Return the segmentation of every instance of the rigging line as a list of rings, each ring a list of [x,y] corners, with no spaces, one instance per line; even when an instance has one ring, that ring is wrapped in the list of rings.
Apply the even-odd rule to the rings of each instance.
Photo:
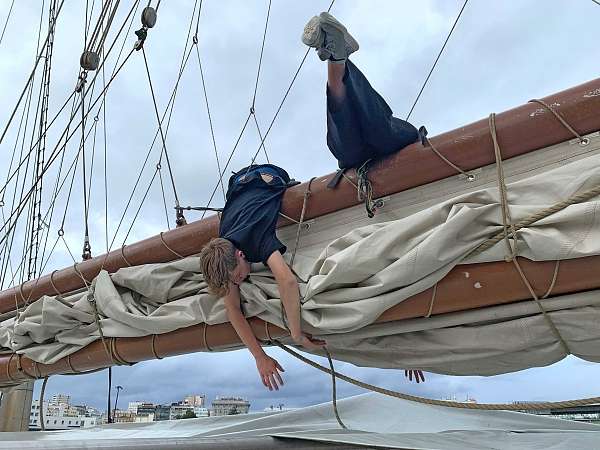
[[[64,228],[65,223],[68,209],[75,177],[76,175],[79,158],[84,152],[84,143],[90,137],[91,129],[85,137],[84,141],[80,144],[79,149],[74,160],[69,169],[62,184],[61,183],[61,188],[73,167],[73,174],[71,180],[63,217],[61,224],[60,231]],[[65,146],[66,149],[66,143]]]
[[[406,118],[407,122],[408,121],[425,88],[440,58],[455,28],[469,0],[465,0],[444,42],[421,88]]]
[[[44,244],[42,252],[42,261],[44,258],[48,239],[50,234],[51,226],[54,216],[54,212],[56,201],[64,183],[74,164],[72,163],[62,183],[61,182],[61,177],[66,151],[66,143],[61,152],[61,156],[59,166],[57,171],[56,180],[52,196],[51,195],[50,205],[44,216],[43,221],[48,224],[46,234],[44,240]],[[75,105],[76,107],[76,99],[74,96],[71,109],[70,117],[74,116],[76,112]],[[48,221],[48,214],[50,218]]]
[[[258,65],[256,78],[253,97],[252,102],[252,107],[254,110],[256,98],[259,80],[262,63],[265,44],[268,26],[270,15],[272,0],[269,0],[268,8],[266,16],[264,30],[261,47],[260,55]]]
[[[40,176],[37,181],[42,177],[49,168],[51,166],[58,156],[57,150],[63,138],[66,137],[66,142],[68,142],[73,136],[81,124],[82,123],[78,123],[75,129],[69,136],[67,130],[63,131],[63,132],[59,138],[58,142],[53,151],[48,162],[44,167]],[[108,88],[116,76],[120,71],[134,51],[133,48],[115,73],[111,78],[106,86],[106,90]],[[11,217],[15,214],[20,215],[22,211],[19,204],[19,212],[11,211]],[[92,109],[99,100],[102,92],[99,97],[95,100],[91,107]],[[1,245],[6,237],[0,237],[0,243]],[[31,194],[31,189],[30,191],[24,201],[28,199]],[[3,225],[0,229],[1,234],[4,229]],[[37,186],[35,183],[33,187]]]
[[[162,146],[161,157],[159,158],[159,162],[162,157],[163,153],[164,153],[171,182],[177,207],[180,206],[178,195],[176,190],[174,178],[170,161],[169,155],[167,149],[165,135],[162,128],[162,124],[156,100],[156,98],[152,82],[146,55],[145,49],[142,45],[142,51],[145,67],[150,89],[155,113],[162,142]]]
[[[195,32],[194,36],[197,38],[199,30],[199,25],[200,17],[202,9],[202,0],[200,0],[200,2],[197,19],[196,21]],[[196,1],[192,15],[192,21],[195,12],[197,0]]]
[[[112,2],[112,0],[107,0],[102,3],[102,7],[99,14],[97,21],[89,41],[86,34],[85,40],[84,51],[93,51],[95,44],[100,32],[100,30],[104,28],[104,20]],[[92,15],[90,12],[90,26],[91,24]],[[86,5],[88,1],[86,0]],[[94,2],[92,9],[93,10]]]
[[[88,21],[88,17],[89,11],[88,13],[89,5],[89,0],[86,0],[85,16],[84,31],[84,44],[83,48],[84,52],[87,46],[88,36],[88,27],[89,29]]]
[[[253,115],[254,120],[260,140],[261,140],[262,146],[267,162],[267,163],[271,163],[264,143],[264,139],[260,128],[258,122],[255,111]]]
[[[85,143],[85,128],[86,124],[85,103],[85,86],[83,83],[81,94],[81,123],[82,121],[81,130],[82,131],[81,138],[82,169],[83,198],[84,208],[84,216],[85,238],[87,239],[89,236],[88,211],[87,190],[86,162]]]
[[[0,138],[0,144],[1,144],[15,115],[28,87],[33,81],[36,70],[39,63],[42,58],[41,51],[37,57],[34,66],[26,83],[12,112],[4,129]],[[50,29],[42,46],[42,50],[47,45],[51,34]],[[61,10],[65,0],[61,0],[60,6],[57,10],[55,17],[57,18]],[[53,28],[56,26],[56,20],[55,20]]]
[[[104,176],[105,217],[104,224],[105,222],[105,233],[106,253],[108,253],[108,194],[107,171],[107,138],[106,115],[106,98],[104,93],[104,96],[102,104],[103,120],[103,134]],[[104,66],[102,69],[102,74],[103,88],[106,84]]]
[[[279,105],[273,118],[270,123],[262,140],[251,161],[251,165],[253,165],[258,154],[260,150],[272,128],[272,127],[276,120],[285,102],[297,77],[299,74],[309,53],[310,47],[305,53],[298,68],[295,73],[290,84],[287,89],[282,100]]]
[[[13,150],[14,154],[16,154],[16,150],[19,146],[19,142],[24,138],[26,133],[27,121],[25,121],[25,117],[29,115],[29,107],[33,94],[33,84],[31,84],[27,96],[25,106],[21,118]],[[6,274],[6,269],[10,268],[12,274],[12,264],[10,259],[12,247],[14,240],[14,234],[10,239],[10,244],[8,240],[4,243],[2,253],[3,253],[2,260],[2,264],[0,268],[2,272],[0,276],[0,281],[3,280]],[[16,199],[16,195],[20,174],[18,170],[11,202],[11,212],[14,207]],[[4,214],[4,208],[2,208],[3,224],[3,228],[8,222]],[[21,157],[23,149],[22,145],[19,157]],[[2,194],[2,200],[4,203],[4,191]],[[21,131],[23,128],[23,136],[21,136]],[[24,123],[26,127],[22,127]]]
[[[598,0],[592,0],[594,3],[600,6],[600,1]]]
[[[41,215],[41,211],[43,199],[42,192],[43,185],[41,182],[33,201],[34,209],[33,213],[32,236],[30,246],[30,252],[28,272],[28,277],[35,276],[37,267],[40,245],[40,238],[43,233],[42,224],[46,224],[42,220]],[[54,45],[54,34],[52,34],[45,51],[45,60],[41,85],[41,89],[43,93],[38,135],[42,136],[48,126],[48,116],[50,93],[50,86],[52,70],[53,49]],[[39,169],[43,164],[44,153],[46,148],[46,137],[40,138],[41,145],[38,148],[35,173],[37,177]],[[57,0],[51,0],[49,5],[48,20],[48,28],[53,29],[52,25],[56,19],[55,12]],[[32,256],[31,252],[35,253]]]
[[[249,112],[245,120],[244,124],[231,152],[230,153],[227,161],[223,170],[219,175],[220,179],[223,177],[231,161],[241,139],[250,120],[251,114],[253,113]],[[207,203],[208,207],[212,201],[217,190],[219,185],[218,181],[215,186]],[[205,217],[207,210],[202,212],[201,220]]]
[[[106,254],[111,250],[132,200],[142,175],[150,156],[157,138],[159,134],[159,130],[157,129],[152,142],[146,156],[126,205],[124,209]],[[193,46],[191,46],[187,52],[187,55],[184,53],[178,77],[166,108],[163,114],[161,121],[163,121],[167,118],[167,123],[166,130],[168,134],[169,127],[174,107],[176,95],[178,91],[179,83],[184,70],[188,62],[192,52]],[[186,43],[186,51],[187,49],[187,41]],[[105,259],[102,266],[104,266]],[[191,29],[191,23],[190,25],[190,31]],[[189,38],[189,32],[188,34],[188,40]],[[167,116],[167,112],[170,114]]]
[[[105,27],[104,32],[98,44],[97,48],[101,48],[103,49],[105,41],[117,11],[120,1],[121,0],[117,0],[111,14],[108,19]],[[109,1],[112,3],[112,0]]]
[[[220,164],[215,136],[209,104],[203,71],[201,60],[197,44],[195,47],[199,68],[203,90],[206,107],[211,134],[213,146],[219,174],[221,174],[221,168]],[[219,178],[223,196],[223,201],[225,201],[226,195],[222,178],[222,175]]]
[[[22,156],[25,146],[26,137],[28,132],[29,121],[28,119],[30,115],[33,98],[33,93],[34,87],[32,83],[28,99],[27,99],[25,115],[25,124],[21,138],[20,158]],[[19,195],[20,202],[21,201],[27,180],[29,166],[31,159],[29,154],[28,154],[25,167]],[[15,183],[11,205],[11,209],[13,208],[17,197],[17,191],[19,186],[20,170],[19,170]],[[12,247],[14,243],[16,232],[13,232],[7,251],[9,259],[12,251]],[[29,223],[29,213],[28,218],[24,235],[27,235],[27,230]],[[18,220],[16,218],[12,224],[16,230]],[[37,121],[37,106],[36,109],[36,113],[34,121]],[[35,127],[32,132],[32,139],[35,133]],[[38,107],[39,105],[39,95],[38,97]],[[9,217],[9,222],[11,222],[11,217]],[[23,247],[23,252],[26,250]],[[25,257],[24,252],[22,257]]]
[[[135,183],[119,221],[112,239],[107,251],[106,256],[112,248],[124,219],[127,211],[130,205],[152,151],[159,134],[159,130],[157,129],[138,175]],[[168,132],[170,122],[181,77],[191,55],[193,47],[191,45],[188,51],[187,46],[187,41],[186,46],[187,55],[184,53],[178,77],[175,84],[170,98],[161,120],[163,121],[167,118],[167,124],[166,131]],[[106,260],[106,258],[102,265],[102,269]],[[167,117],[167,113],[169,113],[168,118]]]
[[[26,156],[22,159],[20,159],[19,163],[16,167],[13,172],[7,175],[7,179],[4,185],[0,190],[0,197],[4,194],[8,184],[12,179],[15,175],[17,170],[25,163],[25,161],[41,142],[41,139],[45,138],[47,133],[49,129],[66,107],[71,99],[75,96],[75,91],[73,91],[63,104],[58,112],[50,123],[46,128],[44,132],[39,138],[37,142],[31,147]]]
[[[147,189],[146,190],[138,208],[132,220],[129,228],[123,240],[123,244],[124,246],[130,233],[135,223],[143,205],[146,199],[158,172],[160,171],[158,167],[160,167],[158,165],[151,179]]]
[[[163,181],[161,172],[160,167],[160,165],[157,165],[158,173],[159,175],[160,185],[162,196],[165,214],[167,229],[170,230],[168,211],[165,193]]]
[[[253,157],[250,165],[254,164],[254,162],[260,151],[260,149],[270,132],[285,102],[300,72],[310,51],[310,48],[306,50],[306,51],[284,95],[282,100],[279,105],[266,131],[261,143],[258,148]],[[328,13],[332,8],[335,3],[335,0],[332,0],[327,10]]]
[[[99,111],[94,117],[93,131],[92,144],[92,151],[90,164],[89,177],[89,182],[87,194],[87,199],[88,199],[86,207],[86,214],[90,215],[89,214],[89,210],[91,203],[92,189],[93,179],[96,148],[96,140],[97,130],[99,119]]]
[[[12,0],[7,16],[5,23],[3,27],[2,33],[0,35],[0,44],[1,44],[11,15],[15,1],[16,0]]]
[[[103,60],[99,69],[103,68],[106,60],[112,51],[127,22],[139,5],[140,0],[136,0],[136,1],[130,10],[124,21],[116,35]],[[46,132],[43,136],[44,136],[57,119],[73,96],[77,93],[73,90],[68,98],[64,103],[60,109],[55,115],[48,126]],[[109,81],[109,85],[124,65],[125,61],[119,65],[117,60]],[[5,134],[12,119],[14,111],[0,139],[0,145]],[[99,72],[96,72],[91,82],[91,83],[95,83],[97,77]],[[40,142],[36,142],[30,151],[31,153]],[[6,186],[4,186],[0,191],[0,197],[2,194]],[[131,50],[126,58],[129,58],[133,52],[133,50]],[[97,98],[91,107],[95,106],[98,100]],[[103,94],[107,91],[105,90],[100,94]],[[62,0],[61,7],[64,2],[64,0]],[[58,17],[58,11],[55,16]]]

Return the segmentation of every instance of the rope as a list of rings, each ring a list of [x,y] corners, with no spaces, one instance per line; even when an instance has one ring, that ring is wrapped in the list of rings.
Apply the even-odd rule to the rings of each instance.
[[[177,257],[180,258],[184,258],[184,256],[172,249],[165,241],[163,236],[163,232],[160,232],[159,236],[162,243],[167,250],[168,250]]]
[[[311,185],[313,181],[317,177],[313,177],[309,181],[303,196],[303,204],[301,212],[300,219],[297,223],[298,224],[297,228],[295,241],[291,259],[290,266],[293,266],[298,247],[302,227],[304,223],[305,215],[307,207],[308,199],[311,194]]]
[[[204,346],[209,352],[213,352],[213,349],[209,346],[207,338],[207,324],[205,321],[203,324],[203,340]]]
[[[375,211],[383,206],[383,202],[381,199],[377,200],[373,200],[374,194],[372,184],[368,177],[368,173],[370,166],[371,160],[367,160],[360,167],[356,169],[357,183],[356,185],[345,175],[343,176],[356,187],[358,201],[364,201],[366,211],[369,218],[375,217],[374,216]]]
[[[9,357],[8,364],[7,362],[6,369],[6,375],[10,382],[14,383],[17,381],[11,376],[10,372],[10,368],[11,364],[13,358],[16,353],[11,353]]]
[[[41,431],[45,431],[44,416],[44,398],[46,386],[49,378],[50,377],[46,376],[43,381],[40,393],[39,401],[40,413],[40,425]]]
[[[534,223],[564,209],[572,205],[584,202],[599,195],[600,195],[600,185],[599,185],[584,192],[572,195],[572,196],[552,206],[544,209],[514,224],[513,228],[517,231],[523,228],[527,228]],[[504,232],[502,232],[485,241],[479,246],[473,250],[469,256],[478,254],[492,247],[504,238]]]
[[[80,374],[80,371],[79,371],[73,367],[71,360],[71,354],[68,354],[66,358],[66,362],[68,366],[73,374]]]
[[[141,47],[142,51],[145,67],[150,89],[155,113],[162,142],[163,148],[161,152],[161,158],[163,153],[164,153],[171,182],[176,203],[176,206],[179,206],[180,204],[176,188],[168,151],[167,150],[165,133],[163,132],[162,123],[158,109],[156,98],[150,74],[147,58],[144,47]],[[159,162],[160,164],[160,157]]]
[[[503,237],[506,244],[509,255],[507,255],[507,262],[513,262],[523,282],[529,291],[531,296],[538,306],[551,330],[557,338],[567,354],[573,353],[548,313],[542,304],[522,269],[517,259],[517,243],[518,245],[516,230],[512,223],[507,196],[507,190],[505,182],[501,153],[497,138],[495,119],[495,114],[491,113],[489,119],[489,126],[495,153],[502,214],[503,226]],[[512,246],[509,237],[509,229],[513,238]]]
[[[111,361],[111,365],[115,365],[115,361],[110,348],[106,341],[97,307],[96,301],[94,296],[94,292],[90,289],[88,292],[87,298],[92,308],[94,316],[95,323],[98,329],[102,344],[105,350]],[[152,342],[153,351],[154,349],[154,342]]]
[[[432,313],[437,291],[438,283],[435,283],[433,287],[432,294],[427,314],[423,317],[428,318],[430,317]]]
[[[16,0],[12,0],[3,28],[2,32],[0,35],[0,45],[2,41],[12,12],[15,1]]]
[[[132,265],[127,259],[125,256],[124,249],[126,246],[126,244],[123,244],[120,249],[121,253],[121,256],[124,261],[127,265],[129,267],[133,266]]]
[[[425,136],[425,140],[431,149],[441,160],[461,174],[466,177],[467,181],[474,181],[475,177],[474,175],[465,171],[461,168],[452,162],[448,159],[442,154],[437,149],[432,143],[429,138]]]
[[[438,400],[415,396],[387,389],[360,381],[356,379],[325,367],[307,358],[295,351],[275,340],[270,341],[289,354],[303,362],[323,372],[333,375],[337,378],[364,389],[392,397],[424,404],[465,409],[480,410],[507,410],[511,411],[534,410],[542,410],[556,408],[564,408],[577,406],[588,405],[600,402],[600,397],[595,397],[553,402],[533,402],[497,403],[465,403],[453,401]]]
[[[56,296],[61,296],[61,293],[57,288],[55,284],[53,279],[54,275],[57,271],[58,270],[55,270],[51,272],[50,277],[50,283],[55,292]]]
[[[336,420],[342,429],[348,429],[341,419],[339,413],[337,405],[337,396],[336,381],[336,377],[332,359],[329,351],[327,347],[323,347],[324,352],[325,351],[328,361],[330,367],[330,371],[332,380],[332,404]]]
[[[554,115],[555,118],[560,121],[561,124],[579,140],[580,144],[585,145],[589,143],[589,138],[584,138],[566,121],[560,113],[556,111],[548,104],[542,100],[538,99],[533,99],[528,101],[530,102],[539,104],[542,106]]]
[[[554,287],[557,280],[559,268],[560,266],[560,260],[557,260],[555,264],[555,268],[551,282],[549,287],[545,294],[540,298],[543,299],[548,298],[551,293]]]
[[[156,334],[152,334],[151,343],[151,350],[155,359],[159,360],[164,358],[159,356],[156,350],[155,344],[155,340],[157,336]]]
[[[116,339],[117,338],[114,337],[110,338],[110,349],[112,356],[119,366],[120,365],[124,365],[131,366],[135,364],[135,363],[130,362],[121,357],[121,356],[118,352],[116,346]]]

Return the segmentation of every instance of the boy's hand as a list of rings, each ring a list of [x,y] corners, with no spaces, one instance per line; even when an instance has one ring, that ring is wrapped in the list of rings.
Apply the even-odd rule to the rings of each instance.
[[[316,350],[320,349],[326,345],[326,342],[322,340],[316,339],[306,333],[302,333],[298,336],[294,336],[293,339],[296,344],[304,347],[308,349]]]
[[[264,386],[268,388],[271,392],[274,389],[279,391],[279,385],[284,385],[283,380],[279,372],[280,371],[284,372],[285,371],[277,361],[266,354],[255,359],[256,361],[257,368]]]
[[[405,377],[409,378],[410,381],[412,381],[414,376],[416,383],[425,382],[425,378],[423,372],[420,370],[405,370]]]

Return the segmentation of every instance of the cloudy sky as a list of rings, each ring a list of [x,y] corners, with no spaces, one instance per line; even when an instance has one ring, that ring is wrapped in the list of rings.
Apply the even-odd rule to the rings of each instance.
[[[412,116],[413,124],[425,124],[433,135],[581,83],[597,77],[600,28],[586,25],[586,18],[600,17],[600,8],[590,0],[509,0],[501,2],[470,0]],[[92,134],[86,145],[88,172],[94,151],[89,223],[93,254],[106,251],[105,223],[115,247],[155,234],[173,224],[173,196],[164,162],[162,172],[170,220],[166,222],[159,179],[150,184],[161,149],[155,145],[121,227],[116,229],[156,130],[156,119],[141,53],[135,52],[117,76],[106,97],[106,123],[96,107],[89,116],[99,115],[93,146],[94,120],[86,124]],[[362,46],[353,59],[400,117],[405,117],[463,3],[455,0],[402,1],[394,0],[337,0],[331,12],[346,24]],[[284,365],[286,386],[276,394],[265,391],[256,374],[252,358],[245,350],[220,354],[195,354],[114,369],[114,383],[124,386],[119,403],[136,400],[171,403],[190,393],[205,393],[210,401],[216,395],[239,395],[249,398],[255,411],[280,402],[291,408],[329,400],[329,378],[273,350],[268,351]],[[237,140],[252,103],[268,1],[204,0],[199,24],[198,43],[220,162],[226,160]],[[372,383],[429,397],[470,396],[480,401],[553,400],[598,395],[589,381],[597,379],[600,369],[592,364],[571,358],[549,367],[489,378],[428,375],[424,385],[408,384],[401,371],[362,369],[338,362],[338,369]],[[337,164],[325,147],[325,65],[310,53],[265,143],[271,161],[284,167],[299,181],[335,170]],[[185,205],[206,205],[218,176],[197,58],[194,50],[183,73],[167,137],[167,145],[180,201]],[[299,37],[306,20],[329,6],[329,1],[273,0],[255,106],[261,131],[265,133],[304,54]],[[3,129],[30,72],[35,56],[42,1],[16,1],[0,47],[0,123]],[[163,113],[177,77],[195,2],[191,0],[163,0],[156,27],[151,30],[145,46],[159,109]],[[56,113],[72,91],[77,79],[79,56],[84,45],[85,1],[67,0],[58,20],[52,70],[50,117]],[[50,229],[49,248],[54,242],[64,214],[65,241],[76,256],[81,252],[83,233],[82,179],[79,164],[68,209],[65,215],[69,178],[59,196]],[[75,402],[105,407],[106,374],[51,378],[47,393],[69,392]],[[252,120],[242,137],[230,165],[234,168],[247,164],[260,145],[257,130]],[[0,147],[0,176],[5,177],[14,147],[18,154],[22,142],[17,138],[21,109]],[[72,263],[62,240],[49,258],[45,272]],[[20,279],[18,268],[25,224],[16,229],[10,278]],[[68,109],[58,118],[48,137],[47,152],[52,150],[68,119]],[[112,40],[134,0],[123,1],[107,41]],[[63,175],[77,152],[78,133],[66,148]],[[47,203],[57,174],[57,162],[49,172],[44,197]],[[0,28],[4,25],[12,0],[0,0]],[[108,207],[105,211],[103,155],[106,142]],[[106,78],[110,76],[121,42],[121,38],[107,63]],[[128,229],[147,187],[150,191],[128,236]],[[5,196],[4,214],[10,214],[13,184]],[[340,396],[355,395],[360,390],[342,384]],[[136,39],[130,31],[121,61]],[[92,8],[95,21],[101,2],[88,0]],[[220,191],[212,204],[223,206]],[[133,29],[140,27],[137,12]],[[196,214],[188,214],[189,221],[200,217]]]

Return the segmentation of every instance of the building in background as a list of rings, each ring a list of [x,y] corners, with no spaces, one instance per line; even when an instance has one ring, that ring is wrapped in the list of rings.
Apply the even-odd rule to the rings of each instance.
[[[205,395],[199,395],[195,394],[193,395],[189,395],[185,397],[181,403],[187,405],[198,407],[204,407],[205,405]]]
[[[75,406],[70,405],[70,396],[61,394],[52,397],[51,401],[44,401],[41,407],[39,400],[33,400],[30,412],[29,429],[33,431],[42,429],[41,422],[43,411],[44,428],[47,430],[62,430],[74,428],[82,428],[93,427],[100,423],[100,417],[95,415],[91,415],[86,406],[81,405]],[[95,412],[97,410],[90,408]]]
[[[249,412],[250,404],[246,399],[239,397],[218,397],[212,402],[211,415],[214,416],[219,416],[241,414],[246,414]]]
[[[547,416],[569,420],[599,424],[600,424],[600,403],[596,403],[596,404],[577,406],[565,408],[553,408],[541,410],[529,410],[525,409],[520,411],[526,413]],[[522,403],[526,404],[531,402],[514,402],[517,403]]]

